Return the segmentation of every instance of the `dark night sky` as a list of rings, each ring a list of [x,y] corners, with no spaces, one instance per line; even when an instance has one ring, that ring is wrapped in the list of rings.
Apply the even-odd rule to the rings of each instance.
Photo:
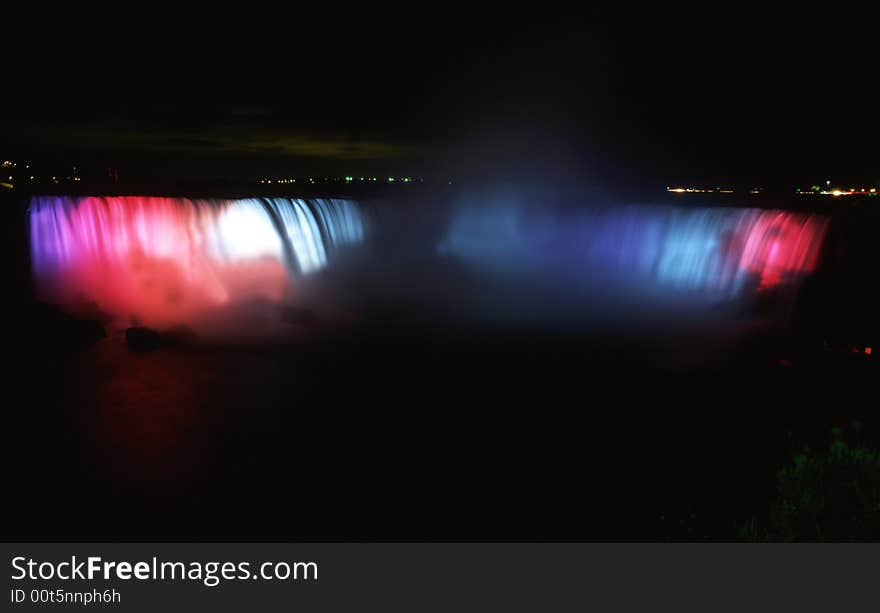
[[[78,161],[115,164],[134,174],[168,173],[248,177],[269,174],[392,172],[448,176],[569,177],[608,183],[621,180],[677,183],[682,181],[780,183],[832,177],[847,181],[880,181],[877,55],[868,16],[807,14],[780,19],[759,13],[689,14],[596,11],[588,15],[540,14],[525,9],[494,14],[452,13],[412,7],[398,14],[348,13],[341,7],[331,15],[255,12],[193,18],[165,13],[113,15],[114,25],[79,14],[75,22],[58,17],[51,26],[21,27],[6,44],[6,91],[0,103],[0,149]]]

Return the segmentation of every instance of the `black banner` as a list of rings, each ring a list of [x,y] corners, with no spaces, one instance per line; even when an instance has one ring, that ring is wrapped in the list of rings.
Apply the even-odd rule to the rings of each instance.
[[[527,611],[644,610],[667,609],[705,611],[722,607],[736,610],[818,608],[832,610],[870,601],[876,580],[876,546],[814,545],[658,545],[636,544],[360,544],[8,544],[2,546],[6,567],[6,611],[49,610],[60,607],[111,609],[121,611],[439,611]]]

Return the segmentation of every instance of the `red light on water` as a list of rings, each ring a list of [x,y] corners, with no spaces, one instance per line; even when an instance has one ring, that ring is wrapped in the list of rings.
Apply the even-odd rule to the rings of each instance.
[[[765,212],[758,217],[757,221],[749,230],[740,261],[740,269],[760,275],[759,289],[770,289],[785,281],[786,277],[795,274],[807,274],[813,272],[818,262],[826,221],[815,217],[795,215],[785,212]]]
[[[72,309],[95,306],[119,320],[161,326],[190,322],[197,314],[231,302],[257,300],[279,302],[292,287],[291,279],[325,267],[328,253],[335,246],[360,242],[363,232],[360,214],[353,202],[341,200],[318,200],[262,199],[206,201],[177,198],[127,197],[85,198],[47,197],[33,199],[30,210],[31,256],[38,287],[44,298]]]

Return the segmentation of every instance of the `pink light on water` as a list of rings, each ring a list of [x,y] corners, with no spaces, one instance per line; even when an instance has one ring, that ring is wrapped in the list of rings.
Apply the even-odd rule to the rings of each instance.
[[[363,225],[355,204],[345,200],[194,200],[179,198],[127,197],[85,198],[43,197],[32,200],[30,211],[32,263],[39,290],[44,298],[75,309],[90,304],[113,316],[158,326],[185,322],[202,311],[234,301],[257,299],[279,302],[291,287],[291,277],[320,269],[327,264],[327,251],[336,244],[355,243],[363,239]]]
[[[739,269],[759,275],[759,289],[770,289],[784,282],[789,277],[812,273],[817,265],[827,224],[825,219],[814,216],[797,215],[780,211],[767,211],[760,214],[749,229],[740,260]]]

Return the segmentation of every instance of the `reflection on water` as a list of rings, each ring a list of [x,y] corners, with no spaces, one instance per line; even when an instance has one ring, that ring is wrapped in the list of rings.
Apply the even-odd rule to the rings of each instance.
[[[128,352],[121,335],[113,335],[99,342],[82,354],[72,366],[67,378],[69,410],[75,413],[74,424],[101,476],[137,489],[142,483],[159,482],[164,490],[183,490],[216,470],[216,464],[231,450],[240,451],[241,440],[278,428],[279,415],[268,410],[274,405],[269,399],[282,386],[297,382],[274,358],[254,354],[213,351],[166,350],[144,353]],[[225,461],[238,468],[247,457],[232,457]],[[222,480],[222,473],[212,477]]]

